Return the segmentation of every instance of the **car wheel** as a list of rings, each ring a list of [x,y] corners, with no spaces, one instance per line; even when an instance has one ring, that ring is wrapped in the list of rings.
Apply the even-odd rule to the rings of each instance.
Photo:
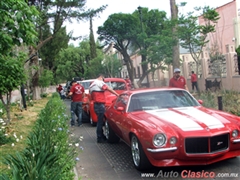
[[[131,138],[131,147],[132,157],[134,165],[137,168],[135,169],[141,170],[145,170],[151,168],[151,165],[142,148],[142,146],[139,141],[137,137],[134,135],[132,135]]]
[[[109,143],[117,143],[121,140],[120,139],[111,128],[110,125],[109,126],[107,119],[105,122],[105,134],[106,138]]]
[[[90,115],[90,123],[92,126],[96,126],[97,123],[93,122],[91,114]]]

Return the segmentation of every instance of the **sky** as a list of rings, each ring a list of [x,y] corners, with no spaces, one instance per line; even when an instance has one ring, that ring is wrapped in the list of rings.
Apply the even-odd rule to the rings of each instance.
[[[139,6],[143,7],[147,7],[149,10],[152,9],[157,9],[161,11],[166,11],[169,18],[170,16],[170,0],[87,0],[86,6],[86,9],[95,9],[100,7],[103,5],[108,5],[106,9],[101,13],[99,14],[100,18],[94,18],[93,21],[93,28],[95,39],[97,38],[97,34],[96,32],[99,26],[102,26],[103,24],[107,19],[109,15],[116,13],[133,13]],[[213,8],[216,8],[223,5],[228,3],[229,2],[234,1],[232,0],[176,0],[176,4],[180,4],[182,2],[187,2],[187,4],[183,7],[179,7],[179,13],[183,13],[182,14],[193,11],[193,7],[198,7],[209,6]],[[79,23],[75,22],[71,24],[67,24],[67,32],[73,31],[73,36],[80,36],[84,37],[84,36],[88,37],[89,35],[89,22],[83,22],[83,21]],[[70,43],[72,43],[76,46],[78,45],[81,40],[77,40],[79,41],[70,41]]]

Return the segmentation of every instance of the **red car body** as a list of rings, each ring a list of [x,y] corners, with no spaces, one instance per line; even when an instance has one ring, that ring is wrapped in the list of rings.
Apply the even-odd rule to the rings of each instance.
[[[205,108],[191,95],[185,90],[174,88],[160,88],[154,89],[135,90],[122,93],[108,109],[105,113],[105,132],[108,142],[115,143],[121,139],[132,148],[132,156],[135,167],[140,170],[149,168],[152,165],[157,167],[174,166],[206,165],[230,158],[240,156],[240,117],[222,111]]]
[[[129,87],[124,79],[120,78],[104,78],[104,82],[115,91],[119,94],[129,89]],[[91,99],[91,95],[89,94],[87,94],[87,97],[89,98],[85,98],[83,104],[83,110],[87,113],[89,118],[90,118],[90,122],[92,125],[96,125],[97,121],[97,116],[95,113],[94,108],[94,104],[95,102]],[[108,91],[104,91],[106,100],[105,106],[108,107],[112,104],[113,100],[116,99],[116,95],[115,95]]]

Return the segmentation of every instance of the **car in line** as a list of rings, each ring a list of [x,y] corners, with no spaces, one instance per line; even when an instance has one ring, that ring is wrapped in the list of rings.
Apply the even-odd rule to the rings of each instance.
[[[185,90],[176,88],[152,88],[150,89],[140,89],[123,92],[120,95],[105,112],[105,128],[104,133],[109,143],[117,143],[122,139],[131,149],[133,163],[137,170],[142,170],[147,169],[153,166],[157,167],[178,166],[205,165],[210,164],[230,158],[240,156],[240,117],[219,110],[211,109],[202,106],[202,100],[196,100],[190,93]]]
[[[89,93],[86,93],[86,98],[84,98],[83,103],[83,117],[84,121],[88,121],[88,119],[92,126],[95,126],[97,123],[97,115],[95,114],[94,107],[94,102]],[[104,78],[104,82],[111,88],[119,94],[123,92],[124,91],[129,90],[129,88],[126,81],[124,79],[120,78]],[[106,108],[110,106],[111,105],[113,100],[116,99],[116,95],[115,95],[108,91],[104,91],[106,100],[105,106]],[[80,83],[82,83],[81,81]]]

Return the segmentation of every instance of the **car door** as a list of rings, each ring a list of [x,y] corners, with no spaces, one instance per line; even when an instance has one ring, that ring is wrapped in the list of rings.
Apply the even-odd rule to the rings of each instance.
[[[113,105],[112,114],[110,114],[112,122],[111,126],[116,134],[121,138],[123,137],[121,126],[122,120],[125,119],[126,111],[125,113],[126,109],[126,104],[128,95],[122,94],[122,96],[121,94]]]

